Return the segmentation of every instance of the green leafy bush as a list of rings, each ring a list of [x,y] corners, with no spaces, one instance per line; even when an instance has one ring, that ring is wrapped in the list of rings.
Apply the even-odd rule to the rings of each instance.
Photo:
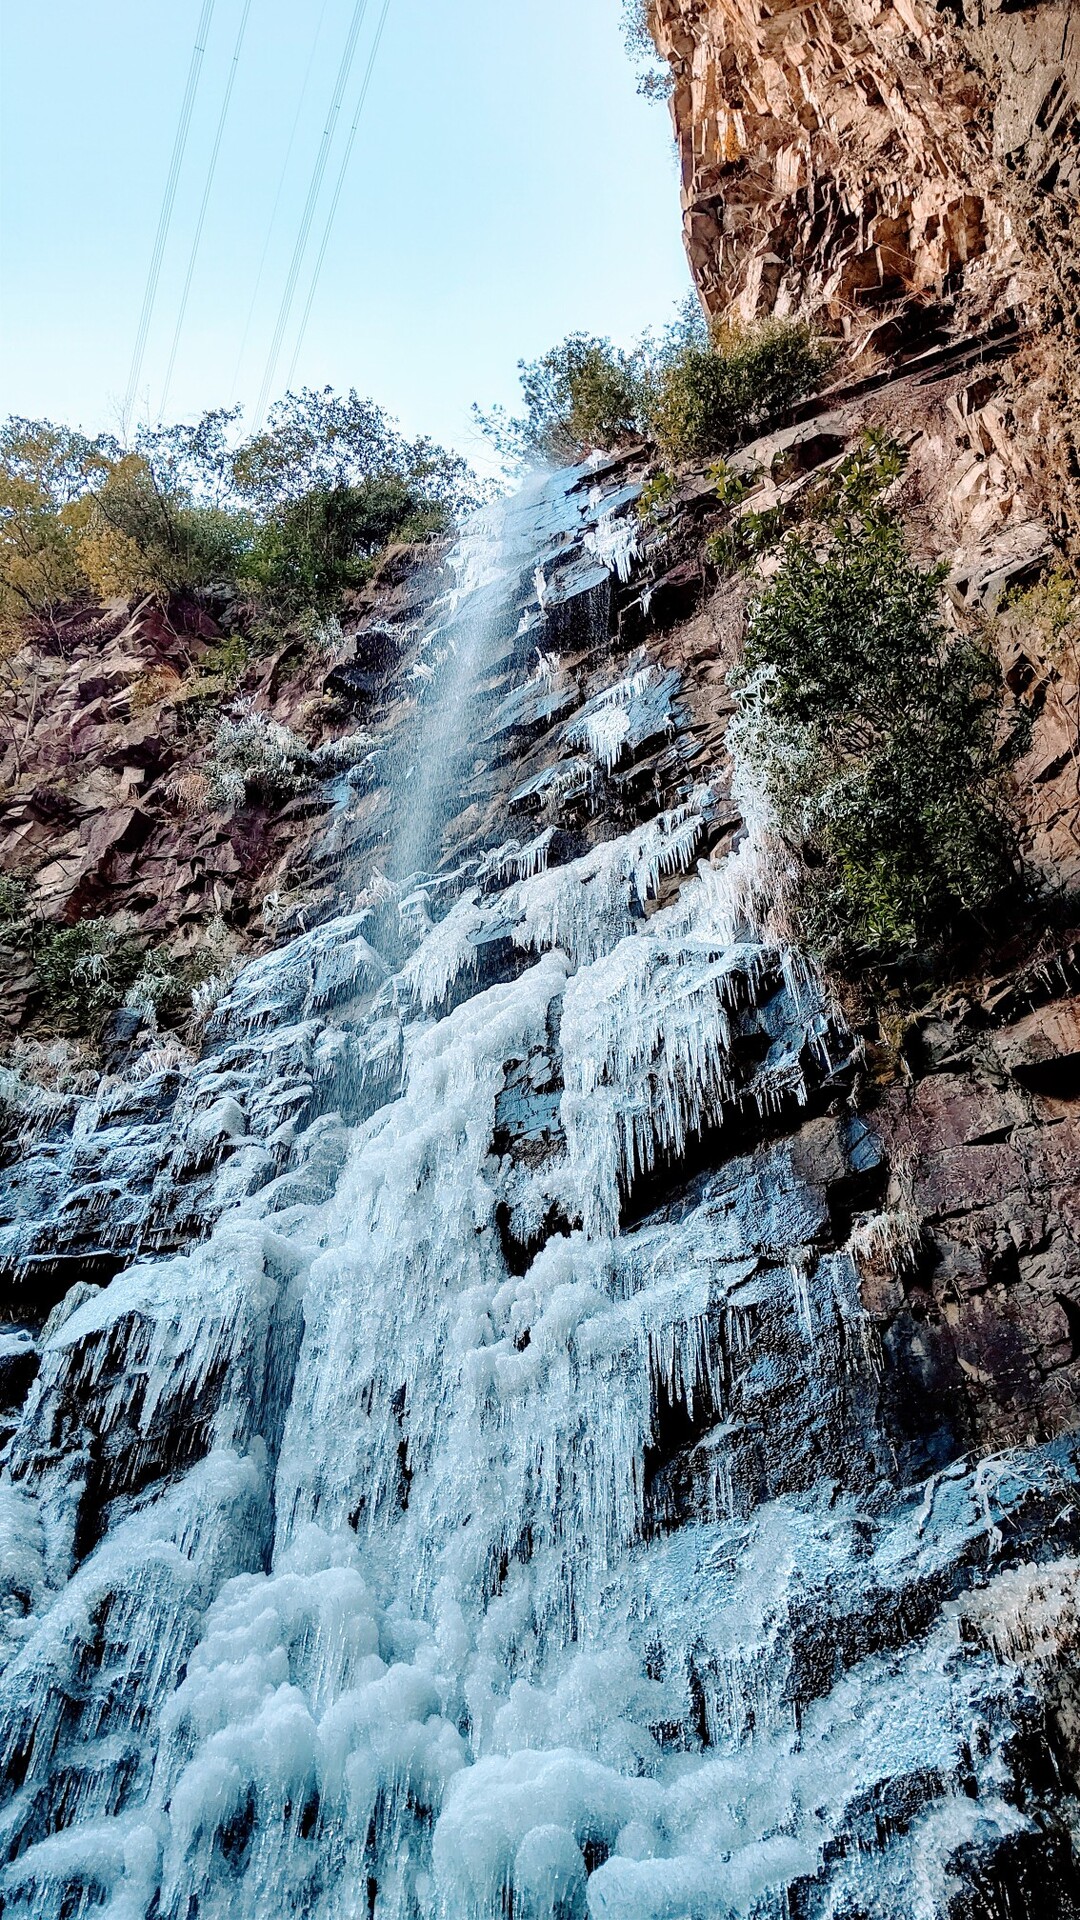
[[[194,423],[141,428],[126,447],[106,435],[94,441],[47,422],[11,419],[0,428],[0,666],[31,621],[55,621],[72,604],[145,594],[205,596],[212,589],[238,590],[258,603],[249,616],[293,619],[332,612],[343,593],[364,579],[374,555],[390,541],[422,539],[449,526],[455,514],[478,503],[479,491],[467,462],[424,437],[409,441],[374,402],[326,390],[289,395],[272,410],[264,430],[238,441],[239,410],[212,409]]]
[[[811,488],[782,505],[740,511],[761,477],[761,469],[737,472],[720,459],[709,471],[719,506],[727,511],[727,523],[705,541],[705,558],[720,571],[729,573],[749,567],[778,549],[786,534],[801,526],[852,527],[860,518],[869,522],[889,519],[883,498],[905,472],[908,457],[899,443],[882,428],[865,429],[854,449]]]
[[[445,531],[449,523],[449,508],[408,481],[392,475],[364,480],[359,485],[315,488],[271,510],[260,527],[244,570],[247,577],[281,610],[328,612],[341,603],[342,594],[361,585],[370,576],[377,554],[393,541],[417,541]]]
[[[262,515],[313,490],[324,492],[361,486],[370,481],[396,479],[405,482],[411,493],[454,513],[480,504],[480,490],[467,462],[424,436],[409,441],[376,403],[355,394],[339,395],[328,387],[288,394],[271,409],[265,428],[238,447],[231,461],[231,479],[238,495]]]
[[[764,423],[819,386],[833,361],[833,350],[801,322],[771,319],[748,327],[709,326],[692,298],[660,336],[646,335],[628,352],[601,338],[575,333],[534,363],[521,363],[520,374],[525,410],[521,416],[475,411],[480,424],[506,459],[515,464],[573,462],[593,450],[612,451],[643,439],[654,440],[665,460],[673,464],[712,457],[747,439]]]
[[[663,518],[670,510],[675,500],[677,489],[674,477],[663,469],[653,473],[642,489],[636,504],[637,517],[646,524]]]
[[[750,608],[745,663],[736,679],[742,708],[735,730],[736,749],[755,771],[783,837],[802,855],[801,914],[806,935],[830,960],[893,962],[914,954],[936,958],[1001,903],[1016,877],[1015,846],[1004,793],[1003,694],[999,672],[980,644],[945,629],[940,610],[941,569],[923,569],[909,553],[902,528],[878,508],[843,517],[823,536],[787,535],[778,569]]]
[[[142,969],[143,957],[139,943],[102,919],[89,918],[69,927],[54,929],[36,925],[30,929],[31,952],[50,1026],[56,1031],[71,1034],[91,1033],[108,1013],[123,1003],[126,992]]]
[[[654,376],[649,406],[650,427],[663,456],[672,461],[704,460],[727,451],[821,385],[834,357],[832,348],[818,339],[803,322],[770,319],[749,327],[721,326],[707,343],[688,341],[674,353],[663,356]]]
[[[1006,643],[1017,643],[1075,681],[1080,663],[1080,582],[1062,570],[1056,569],[1034,585],[1009,595],[998,614],[998,630]]]
[[[129,561],[116,572],[115,584],[129,593],[154,590],[199,595],[214,587],[228,587],[244,575],[254,532],[250,515],[226,506],[204,505],[166,490],[151,466],[137,456],[121,461],[95,496],[96,516],[120,543],[112,551],[126,551]]]
[[[606,339],[575,332],[534,363],[518,363],[525,413],[511,417],[501,408],[486,415],[474,408],[477,419],[504,458],[515,465],[572,463],[591,450],[611,450],[643,438],[648,404],[648,370],[642,349],[626,353]]]

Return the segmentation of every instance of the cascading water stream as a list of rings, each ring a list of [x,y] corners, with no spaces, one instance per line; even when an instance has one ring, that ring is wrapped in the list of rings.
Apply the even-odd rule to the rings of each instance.
[[[394,785],[399,813],[397,830],[387,856],[391,868],[398,876],[408,876],[432,864],[440,831],[451,811],[470,750],[481,732],[485,711],[485,684],[511,648],[518,647],[532,622],[520,605],[523,581],[532,587],[537,556],[575,528],[581,513],[566,489],[566,476],[542,473],[532,477],[512,500],[478,513],[448,562],[452,583],[436,605],[417,673],[429,677]]]
[[[661,878],[688,873],[708,831],[712,796],[696,774],[654,815],[554,862],[554,828],[503,845],[483,823],[482,803],[514,776],[496,742],[507,701],[546,701],[542,664],[575,630],[595,637],[600,599],[633,562],[632,490],[579,473],[544,477],[465,535],[417,656],[424,696],[394,777],[398,824],[370,902],[248,966],[217,1013],[163,1182],[183,1182],[232,1127],[201,1242],[69,1297],[46,1328],[40,1372],[8,1446],[0,1503],[4,1909],[39,1920],[509,1920],[713,1920],[713,1916],[947,1915],[951,1859],[981,1836],[1022,1831],[1004,1756],[1024,1713],[1013,1678],[934,1607],[962,1590],[992,1521],[1015,1512],[1015,1540],[1059,1499],[1066,1458],[1052,1447],[1003,1464],[992,1484],[957,1461],[912,1493],[899,1488],[877,1409],[877,1355],[859,1298],[857,1258],[875,1223],[842,1221],[829,1195],[871,1193],[879,1156],[867,1129],[829,1104],[851,1047],[804,968],[753,933],[746,847],[656,908]],[[562,760],[524,784],[540,794],[611,770],[639,739],[678,740],[674,675],[638,659],[565,711]]]

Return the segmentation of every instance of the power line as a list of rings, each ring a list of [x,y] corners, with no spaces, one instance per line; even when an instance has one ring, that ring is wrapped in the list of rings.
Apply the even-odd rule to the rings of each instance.
[[[391,0],[383,0],[382,10],[372,45],[358,101],[341,162],[322,237],[299,329],[286,383],[286,389],[291,388],[317,289],[357,132],[366,102],[377,57],[389,14]]]
[[[250,303],[233,373],[231,399],[235,402],[239,381],[240,373],[262,282],[269,249],[304,103],[329,0],[323,0],[306,65],[297,106],[294,116],[265,235]]]
[[[204,52],[215,0],[204,0],[198,26],[165,189],[131,365],[125,403],[125,414],[130,411],[139,380],[181,166],[183,161]]]
[[[293,299],[338,116],[354,58],[357,42],[367,7],[367,0],[356,0],[352,17],[299,229],[255,412],[254,425],[257,430],[262,420],[291,310]]]
[[[235,81],[252,0],[244,0],[242,12],[207,170],[203,193],[190,252],[159,408],[159,417],[163,413],[172,379],[206,215]]]

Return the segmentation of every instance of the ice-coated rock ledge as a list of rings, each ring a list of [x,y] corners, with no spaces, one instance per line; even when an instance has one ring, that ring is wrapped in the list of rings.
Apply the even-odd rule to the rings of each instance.
[[[552,477],[464,540],[453,594],[433,613],[415,779],[401,786],[408,857],[366,903],[248,966],[216,1012],[201,1061],[108,1090],[50,1128],[12,1182],[12,1248],[30,1262],[80,1247],[149,1249],[104,1286],[81,1282],[40,1334],[40,1370],[15,1415],[0,1487],[0,1744],[5,1912],[49,1920],[99,1913],[115,1920],[423,1920],[979,1920],[1039,1912],[1026,1894],[1061,1872],[1068,1845],[1040,1676],[1076,1625],[1080,1514],[1071,1442],[974,1460],[942,1444],[933,1472],[906,1486],[881,1391],[882,1354],[859,1292],[862,1263],[903,1244],[903,1224],[882,1211],[883,1149],[845,1100],[855,1062],[851,1037],[805,964],[764,936],[753,909],[768,881],[753,844],[698,870],[715,802],[697,771],[672,803],[562,859],[555,825],[466,847],[438,870],[423,858],[511,680],[529,689],[550,608],[591,602],[610,570],[634,565],[633,543],[573,475]],[[683,726],[673,678],[625,660],[560,723],[565,757],[603,770]],[[25,1367],[28,1332],[0,1350]]]

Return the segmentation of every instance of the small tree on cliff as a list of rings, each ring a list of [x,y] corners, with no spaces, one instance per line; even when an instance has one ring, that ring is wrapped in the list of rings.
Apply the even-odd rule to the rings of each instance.
[[[204,595],[210,588],[239,588],[270,613],[285,616],[330,607],[369,572],[373,556],[390,541],[419,539],[448,528],[455,514],[477,503],[479,492],[467,462],[424,437],[409,441],[374,402],[326,390],[289,395],[273,409],[264,431],[237,445],[238,409],[211,409],[195,422],[141,428],[125,448],[106,436],[93,441],[51,423],[11,419],[0,431],[0,646],[20,646],[29,622],[53,623],[71,603],[156,593]]]
[[[975,639],[947,630],[941,614],[942,569],[921,567],[909,552],[903,529],[874,497],[872,449],[853,455],[834,495],[835,517],[823,528],[793,531],[782,544],[778,568],[751,605],[744,663],[734,680],[742,701],[732,743],[757,776],[781,835],[798,854],[802,876],[798,906],[804,935],[832,961],[845,963],[939,956],[998,908],[1016,879],[1016,845],[1006,801],[1005,778],[1012,749],[1003,724],[1003,690],[998,666]]]
[[[499,407],[486,414],[473,407],[478,423],[510,466],[561,465],[574,463],[591,450],[613,450],[646,437],[647,369],[641,349],[626,353],[606,339],[575,332],[534,362],[518,364],[525,413],[512,416]]]
[[[821,383],[833,360],[833,349],[800,322],[771,319],[749,326],[707,323],[693,294],[662,333],[645,335],[630,352],[605,339],[574,333],[534,363],[519,363],[525,413],[513,417],[500,408],[486,415],[474,408],[478,422],[510,465],[569,464],[596,450],[614,451],[640,440],[652,441],[669,464],[713,458],[731,449]]]
[[[409,441],[375,402],[325,389],[288,395],[271,412],[266,428],[237,450],[232,469],[235,488],[257,516],[258,528],[245,571],[248,579],[274,603],[286,609],[327,609],[369,575],[374,556],[393,540],[420,540],[446,530],[457,513],[478,503],[479,493],[468,463],[424,437]]]
[[[80,560],[78,502],[88,489],[107,472],[112,447],[50,422],[10,417],[0,428],[0,632],[9,642],[20,635],[28,619],[52,626],[60,612],[87,589],[87,578]]]

